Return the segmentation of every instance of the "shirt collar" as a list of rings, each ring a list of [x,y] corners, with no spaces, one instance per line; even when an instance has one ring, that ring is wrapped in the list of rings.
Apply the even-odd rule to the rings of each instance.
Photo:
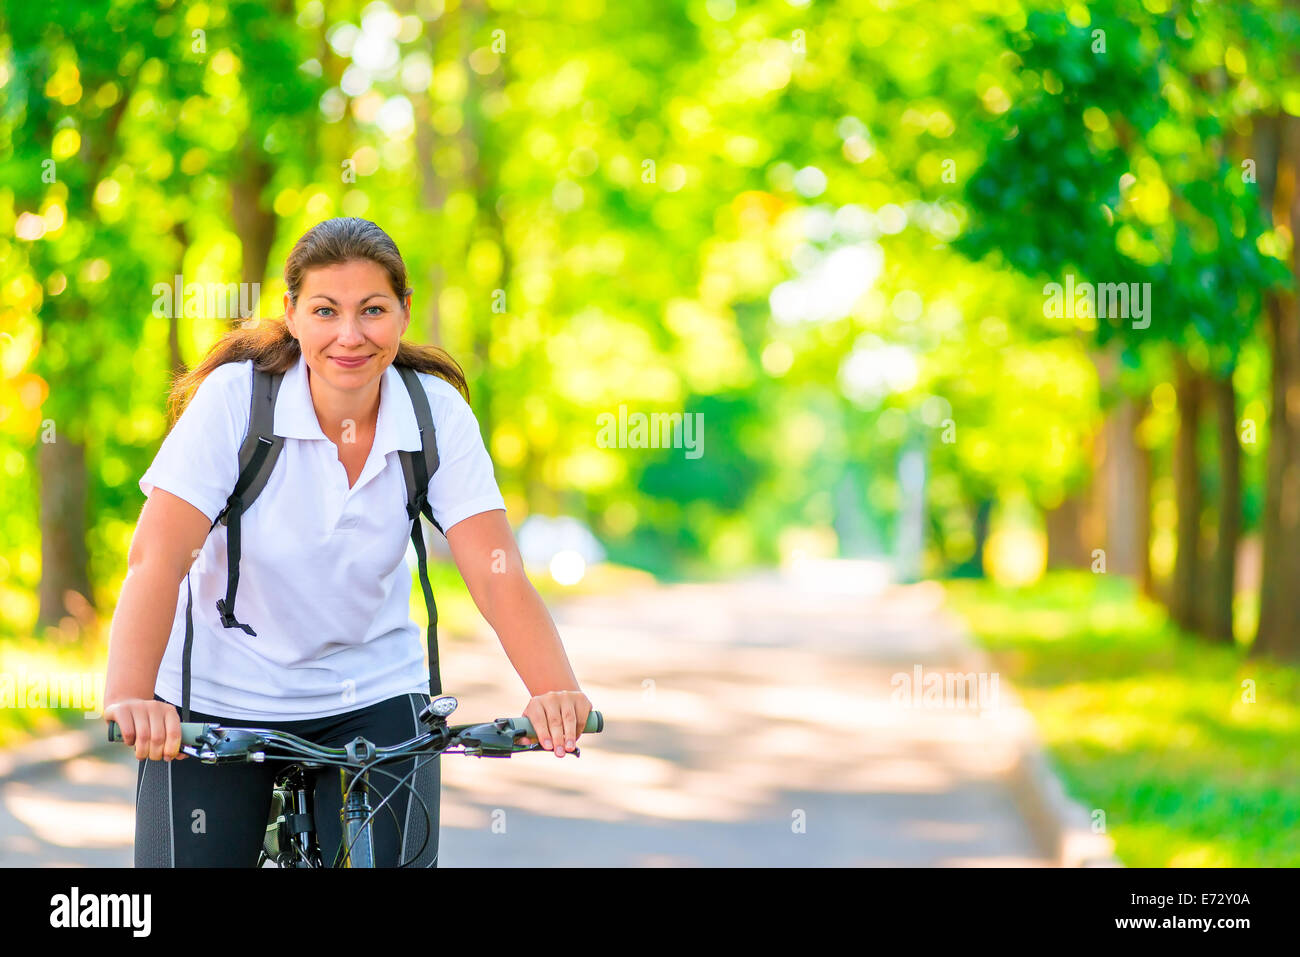
[[[418,424],[405,386],[397,369],[390,363],[381,377],[379,405],[373,449],[381,455],[398,450],[419,451],[421,447]],[[274,414],[274,433],[282,437],[315,440],[329,440],[321,428],[311,397],[306,359],[300,352],[297,362],[286,371],[277,396]]]

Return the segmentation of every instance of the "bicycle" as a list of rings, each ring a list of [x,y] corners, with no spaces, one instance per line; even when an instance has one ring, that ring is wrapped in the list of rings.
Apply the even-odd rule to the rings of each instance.
[[[544,750],[532,724],[527,717],[499,718],[491,722],[448,726],[447,717],[459,706],[455,696],[445,695],[430,700],[417,717],[429,730],[397,745],[381,748],[359,735],[342,748],[319,745],[287,732],[261,728],[192,722],[181,723],[181,751],[207,764],[287,760],[291,762],[276,776],[267,830],[256,866],[261,869],[269,862],[285,868],[325,868],[316,835],[308,770],[331,765],[339,767],[343,801],[341,811],[344,844],[331,867],[375,868],[370,823],[402,786],[410,789],[412,800],[418,800],[426,815],[425,839],[411,860],[396,865],[403,868],[419,858],[427,845],[433,817],[412,783],[423,759],[431,760],[443,754],[466,754],[482,757],[510,757],[515,753]],[[370,773],[385,774],[399,783],[372,809],[369,803]],[[377,765],[414,758],[414,768],[402,777]],[[582,734],[602,732],[603,716],[592,710]],[[123,742],[120,726],[114,721],[108,722],[108,741]],[[535,742],[526,746],[516,742],[525,735]],[[581,756],[577,746],[571,755]]]

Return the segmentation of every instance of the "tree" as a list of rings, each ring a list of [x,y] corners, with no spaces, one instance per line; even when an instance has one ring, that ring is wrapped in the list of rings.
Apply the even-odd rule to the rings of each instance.
[[[12,149],[4,163],[5,183],[12,189],[27,273],[40,289],[40,345],[29,368],[48,386],[36,448],[42,561],[37,628],[53,625],[82,605],[95,603],[86,534],[94,503],[87,461],[101,438],[84,410],[122,392],[124,370],[110,359],[122,343],[139,341],[149,286],[138,246],[147,227],[121,213],[122,193],[130,191],[130,170],[119,170],[125,128],[138,95],[160,81],[178,23],[175,15],[107,2],[56,3],[9,6],[0,28],[10,35],[16,72],[10,85],[7,121]],[[113,288],[134,290],[130,295],[108,297],[109,277]]]

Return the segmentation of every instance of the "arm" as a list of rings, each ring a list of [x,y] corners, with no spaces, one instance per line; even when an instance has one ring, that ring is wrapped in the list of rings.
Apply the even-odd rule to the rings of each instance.
[[[494,509],[468,517],[448,529],[447,539],[458,568],[479,611],[493,628],[512,664],[533,698],[524,713],[539,730],[548,725],[556,738],[562,735],[565,744],[578,739],[578,729],[584,725],[592,706],[581,691],[556,628],[538,592],[524,573],[523,562],[504,510]],[[556,708],[564,726],[561,732],[551,705]],[[528,711],[536,709],[543,720]]]
[[[174,743],[170,717],[164,725],[155,727],[153,718],[162,717],[165,710],[175,717],[175,708],[153,700],[155,682],[174,619],[176,592],[209,530],[210,520],[192,504],[162,489],[155,489],[145,504],[135,530],[128,554],[128,569],[111,622],[105,692],[104,718],[120,723],[126,743],[137,743],[137,757],[162,760],[165,742],[173,755],[179,746],[179,718],[175,718]],[[140,742],[134,740],[137,728],[140,732]]]

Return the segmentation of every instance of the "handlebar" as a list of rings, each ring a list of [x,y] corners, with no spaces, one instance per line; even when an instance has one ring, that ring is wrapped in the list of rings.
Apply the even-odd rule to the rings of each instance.
[[[181,746],[197,747],[206,736],[209,729],[216,726],[209,723],[193,722],[181,722]],[[505,731],[523,731],[530,739],[539,740],[533,725],[527,717],[522,716],[506,719],[497,719],[505,722]],[[589,714],[582,733],[600,733],[603,729],[603,715],[598,711],[592,710]],[[123,741],[121,729],[116,721],[109,721],[108,726],[108,741],[115,743]],[[474,725],[457,725],[449,728],[454,733]]]

